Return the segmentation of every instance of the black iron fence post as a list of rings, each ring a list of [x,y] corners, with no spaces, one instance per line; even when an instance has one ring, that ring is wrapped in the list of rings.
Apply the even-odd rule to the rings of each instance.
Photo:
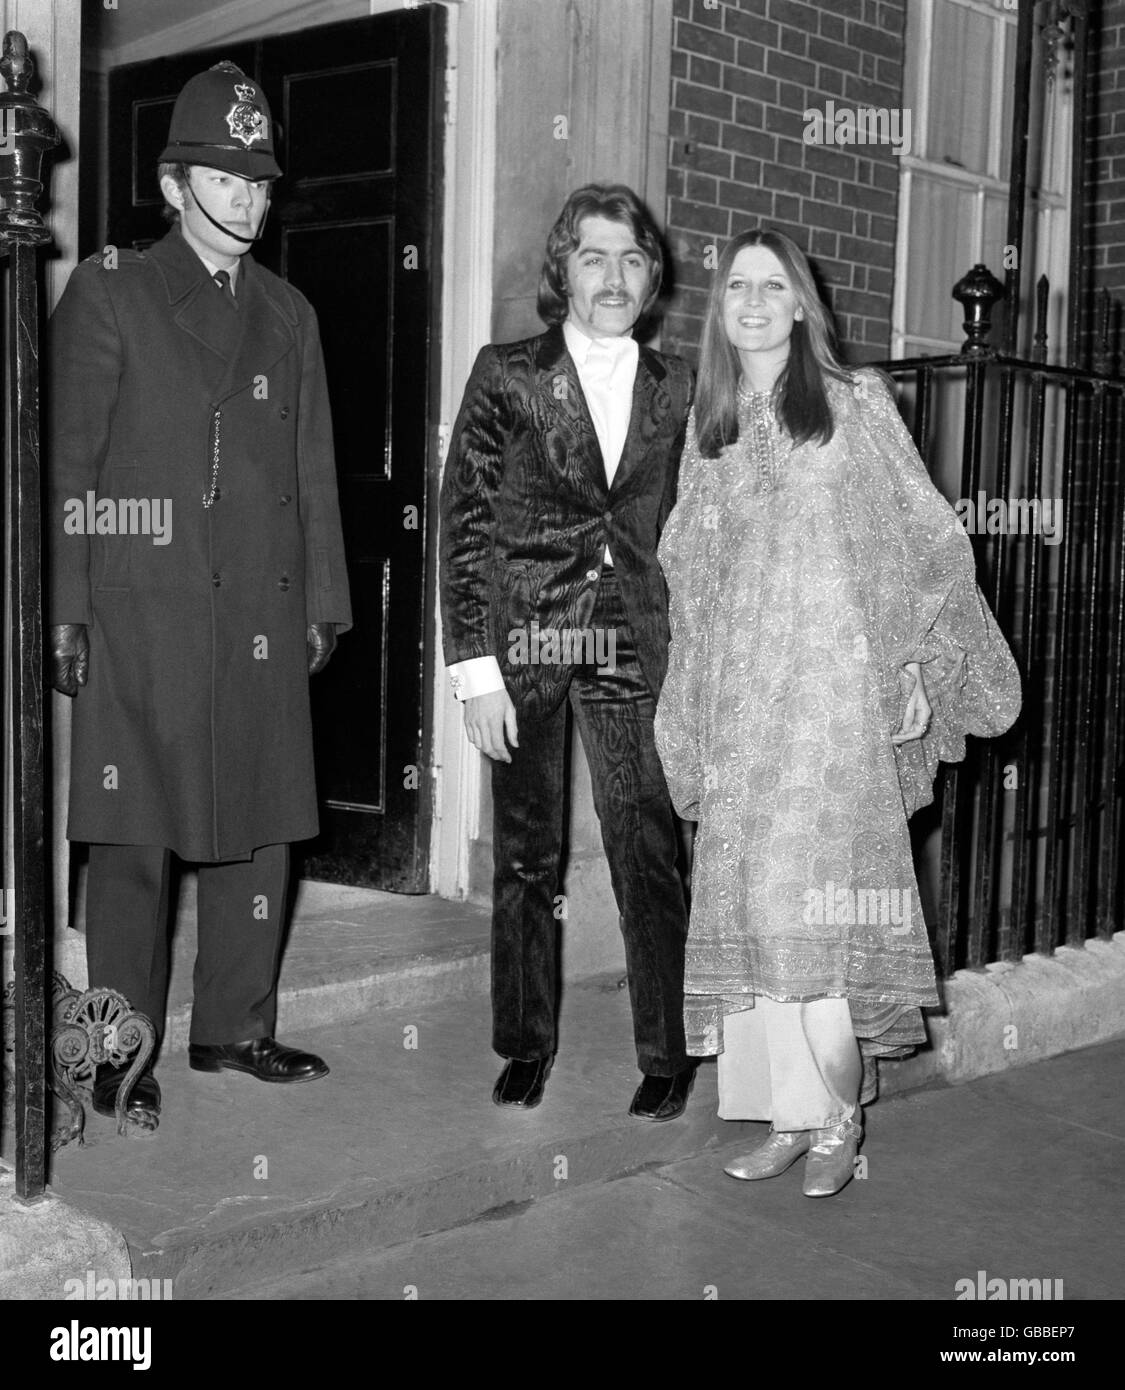
[[[0,95],[0,247],[8,257],[8,341],[6,346],[8,507],[12,628],[9,649],[13,759],[13,819],[16,1124],[16,1196],[27,1203],[41,1199],[46,1183],[46,937],[43,792],[44,786],[44,739],[41,611],[37,247],[51,239],[35,204],[42,191],[40,172],[43,155],[60,140],[55,123],[27,90],[34,71],[25,35],[13,30],[5,35],[0,71],[9,90]]]

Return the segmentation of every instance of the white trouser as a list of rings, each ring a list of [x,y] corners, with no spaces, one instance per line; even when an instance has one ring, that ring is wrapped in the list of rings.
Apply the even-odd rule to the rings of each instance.
[[[719,1118],[734,1120],[770,1120],[775,1130],[788,1131],[830,1127],[851,1116],[857,1104],[862,1076],[862,1063],[846,998],[780,1002],[757,994],[753,1008],[723,1017],[724,1050],[718,1057]]]

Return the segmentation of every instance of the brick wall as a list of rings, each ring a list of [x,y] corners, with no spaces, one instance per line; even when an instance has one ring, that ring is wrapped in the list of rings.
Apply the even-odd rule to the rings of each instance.
[[[711,274],[705,263],[706,247],[757,225],[771,225],[792,234],[811,257],[834,313],[842,345],[850,361],[870,360],[888,355],[900,161],[888,145],[805,144],[805,111],[826,106],[899,108],[902,95],[905,0],[833,0],[829,3],[799,3],[795,0],[674,0],[675,28],[673,40],[667,228],[675,259],[677,290],[664,324],[664,348],[695,360]]]
[[[1093,38],[1094,50],[1090,61],[1094,76],[1089,104],[1091,177],[1089,244],[1094,283],[1125,301],[1125,0],[1105,0]]]

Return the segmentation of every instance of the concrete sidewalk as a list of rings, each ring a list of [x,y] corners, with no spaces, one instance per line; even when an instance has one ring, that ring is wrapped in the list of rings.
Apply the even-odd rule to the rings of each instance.
[[[879,1103],[868,1111],[868,1176],[832,1199],[812,1202],[800,1193],[800,1168],[767,1183],[738,1184],[722,1175],[722,1145],[732,1153],[754,1146],[766,1127],[716,1119],[714,1065],[704,1064],[685,1118],[662,1126],[632,1120],[625,1114],[636,1082],[627,994],[610,977],[568,988],[559,1056],[542,1107],[529,1113],[500,1110],[488,1098],[500,1065],[489,1049],[488,999],[479,996],[376,1010],[350,1023],[285,1036],[325,1055],[333,1074],[308,1086],[268,1087],[240,1075],[190,1072],[182,1053],[170,1053],[159,1067],[166,1117],[150,1141],[117,1139],[111,1121],[90,1117],[91,1146],[58,1154],[52,1188],[59,1197],[125,1232],[136,1277],[171,1278],[175,1297],[403,1297],[404,1285],[443,1298],[699,1298],[713,1284],[723,1297],[953,1298],[955,1281],[985,1269],[990,1277],[1063,1279],[1067,1299],[1121,1295],[1120,1214],[1125,1188],[1125,1124],[1120,1085],[1125,1039],[953,1087],[941,1085]]]

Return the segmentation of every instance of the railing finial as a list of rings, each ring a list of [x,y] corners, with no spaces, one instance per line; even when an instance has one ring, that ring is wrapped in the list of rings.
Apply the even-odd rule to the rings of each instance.
[[[1004,297],[1004,287],[983,263],[977,263],[954,287],[951,295],[962,304],[965,316],[963,323],[966,339],[961,353],[968,355],[980,355],[995,352],[986,340],[991,330],[991,313],[993,304]]]
[[[0,96],[0,244],[15,242],[38,244],[51,240],[36,204],[42,192],[41,167],[44,153],[60,142],[54,119],[37,102],[28,89],[34,73],[34,66],[25,35],[13,29],[4,36],[0,70],[8,89]]]

